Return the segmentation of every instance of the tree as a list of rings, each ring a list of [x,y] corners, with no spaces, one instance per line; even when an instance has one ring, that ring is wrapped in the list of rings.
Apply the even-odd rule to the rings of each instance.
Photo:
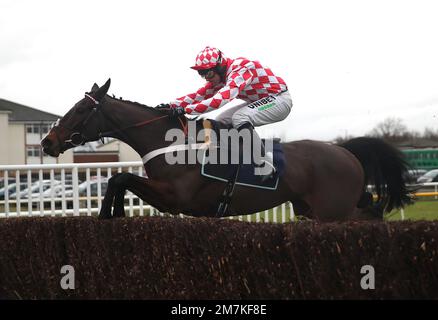
[[[434,140],[438,139],[438,130],[436,130],[436,131],[430,128],[426,127],[424,130],[424,132],[423,137],[427,139]]]
[[[385,140],[395,142],[407,138],[409,135],[409,133],[406,125],[404,124],[402,119],[390,117],[385,119],[381,122],[377,124],[375,128],[370,131],[369,136],[381,138]]]
[[[336,144],[339,145],[344,143],[354,138],[355,137],[346,133],[344,136],[338,136],[332,141]]]

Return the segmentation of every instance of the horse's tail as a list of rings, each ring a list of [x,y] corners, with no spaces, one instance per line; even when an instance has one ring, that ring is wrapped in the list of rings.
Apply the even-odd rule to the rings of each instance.
[[[380,208],[378,215],[383,215],[383,212],[389,212],[394,208],[403,208],[404,206],[412,203],[413,199],[411,195],[411,190],[406,186],[404,178],[409,167],[402,154],[399,150],[380,139],[368,137],[358,137],[350,140],[340,145],[353,153],[360,162],[365,172],[365,186],[369,184],[374,184],[377,197],[377,201],[374,208]],[[370,198],[365,192],[363,198]]]

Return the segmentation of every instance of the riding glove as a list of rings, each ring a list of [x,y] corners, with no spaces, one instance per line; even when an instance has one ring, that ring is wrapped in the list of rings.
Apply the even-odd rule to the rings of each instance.
[[[170,116],[173,117],[178,117],[185,114],[186,112],[185,113],[185,108],[184,108],[180,106],[176,107],[171,109],[172,114],[171,112]]]
[[[163,103],[158,105],[155,108],[163,111],[168,114],[169,117],[178,117],[185,114],[186,113],[184,108],[180,106],[178,106],[174,108],[172,108],[170,104]]]
[[[162,103],[158,105],[154,108],[161,109],[167,109],[171,108],[170,104],[166,103]]]

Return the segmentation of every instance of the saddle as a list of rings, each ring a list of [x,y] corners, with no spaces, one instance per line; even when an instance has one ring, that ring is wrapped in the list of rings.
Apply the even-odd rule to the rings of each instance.
[[[229,182],[231,179],[235,179],[235,184],[247,187],[259,188],[269,190],[276,190],[278,185],[279,180],[283,173],[285,168],[285,158],[280,141],[280,139],[262,140],[265,145],[273,145],[273,162],[276,172],[269,178],[263,181],[260,175],[256,175],[259,170],[255,169],[260,166],[253,163],[244,163],[239,166],[238,161],[233,161],[232,146],[228,144],[224,144],[224,139],[220,135],[220,129],[231,129],[210,119],[219,142],[215,149],[220,149],[220,152],[211,148],[203,151],[204,153],[202,158],[201,173],[205,177],[225,182]],[[226,158],[222,153],[222,158],[219,154],[226,151]],[[224,151],[222,146],[230,146]],[[223,157],[227,160],[223,164]],[[235,176],[237,170],[239,170],[237,176]]]

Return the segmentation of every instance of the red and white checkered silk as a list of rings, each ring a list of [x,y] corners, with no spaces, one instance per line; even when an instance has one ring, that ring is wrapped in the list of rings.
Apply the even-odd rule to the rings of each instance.
[[[248,102],[253,102],[266,97],[272,94],[276,94],[287,90],[287,86],[283,79],[274,75],[270,69],[262,66],[259,62],[250,60],[243,58],[227,59],[227,67],[225,83],[222,83],[214,87],[209,81],[206,85],[194,93],[181,97],[171,103],[172,107],[180,106],[185,108],[186,113],[191,114],[199,114],[215,110],[223,106],[232,100],[238,98]]]
[[[198,54],[196,58],[195,65],[190,68],[197,70],[206,69],[208,69],[214,67],[217,65],[219,57],[221,56],[221,52],[218,49],[209,47],[208,46]],[[222,54],[222,59],[224,58]]]

